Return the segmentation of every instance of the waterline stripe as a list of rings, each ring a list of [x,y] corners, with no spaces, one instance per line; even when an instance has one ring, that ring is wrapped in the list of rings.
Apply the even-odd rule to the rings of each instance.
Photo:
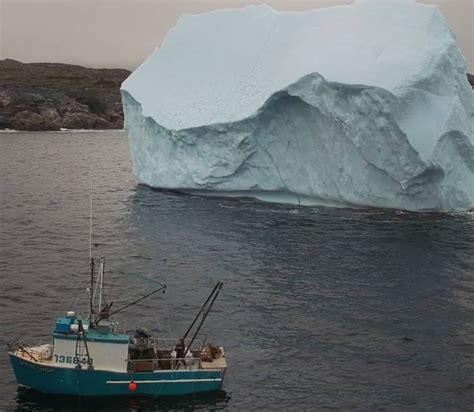
[[[142,384],[163,383],[202,383],[215,382],[219,382],[223,379],[219,378],[208,378],[206,379],[189,379],[167,380],[134,380],[133,382],[137,384]],[[132,380],[127,380],[125,381],[106,381],[107,384],[130,384]]]

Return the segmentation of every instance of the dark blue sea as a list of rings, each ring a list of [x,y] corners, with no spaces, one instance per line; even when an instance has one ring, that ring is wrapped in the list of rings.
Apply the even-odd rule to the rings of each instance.
[[[158,191],[137,184],[132,174],[127,137],[123,132],[0,133],[1,196],[0,201],[0,411],[93,411],[268,410],[272,411],[355,410],[473,410],[474,404],[474,214],[419,214],[380,210],[358,210],[287,206],[248,200],[201,197]],[[168,285],[168,292],[145,301],[118,315],[119,327],[148,326],[158,338],[181,335],[216,282],[222,279],[224,288],[203,331],[209,341],[224,346],[229,367],[222,393],[180,400],[56,398],[18,389],[6,353],[6,343],[20,336],[31,340],[49,335],[55,319],[70,309],[86,313],[87,303],[89,240],[89,204],[91,192],[94,206],[93,229],[94,256],[106,256],[106,297],[117,306],[146,294],[162,282]]]

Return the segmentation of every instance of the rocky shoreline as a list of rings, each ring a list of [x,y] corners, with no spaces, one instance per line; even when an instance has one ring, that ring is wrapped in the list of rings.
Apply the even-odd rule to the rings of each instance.
[[[123,129],[123,114],[120,90],[121,83],[129,76],[130,72],[124,69],[93,69],[72,65],[53,63],[23,63],[13,60],[0,60],[0,129],[7,129],[37,131],[51,131],[65,129]]]
[[[31,131],[54,131],[64,129],[123,129],[123,114],[120,90],[121,83],[130,75],[130,71],[123,69],[91,69],[80,66],[54,63],[23,63],[10,59],[0,60],[0,129],[7,129]],[[474,89],[474,75],[467,74],[470,84]]]

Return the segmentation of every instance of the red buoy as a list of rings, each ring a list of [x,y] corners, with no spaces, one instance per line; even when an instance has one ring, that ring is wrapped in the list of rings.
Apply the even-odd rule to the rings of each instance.
[[[137,389],[137,384],[133,381],[131,381],[128,386],[128,387],[131,392],[135,392]]]

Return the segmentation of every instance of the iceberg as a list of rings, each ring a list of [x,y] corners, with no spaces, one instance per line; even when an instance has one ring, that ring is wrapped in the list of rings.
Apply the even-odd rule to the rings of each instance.
[[[264,5],[182,16],[175,27],[168,32],[162,44],[122,85],[125,125],[128,131],[134,173],[138,181],[151,187],[222,196],[248,196],[268,201],[312,205],[391,208],[418,211],[465,211],[474,209],[474,95],[466,76],[467,64],[456,44],[455,36],[436,7],[411,0],[359,0],[352,4],[300,12],[281,12]]]

